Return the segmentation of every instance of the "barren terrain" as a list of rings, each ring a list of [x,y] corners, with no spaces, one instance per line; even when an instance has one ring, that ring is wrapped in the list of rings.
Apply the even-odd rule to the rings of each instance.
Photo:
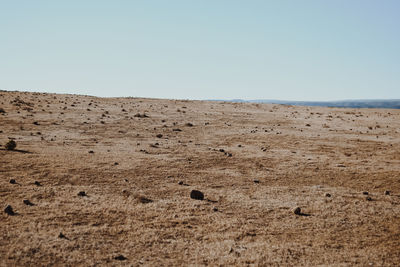
[[[394,266],[400,264],[400,110],[380,109],[349,109],[260,104],[128,98],[100,98],[88,96],[14,92],[0,91],[0,259],[0,266],[63,266],[124,265],[139,266],[203,265],[326,266]],[[205,200],[190,199],[192,189],[204,192]],[[9,137],[17,142],[16,150],[5,150]],[[3,211],[10,204],[16,215],[9,215]],[[296,207],[301,207],[301,214],[293,214]]]

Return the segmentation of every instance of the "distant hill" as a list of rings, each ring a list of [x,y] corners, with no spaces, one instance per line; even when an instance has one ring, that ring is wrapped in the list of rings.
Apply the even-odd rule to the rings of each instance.
[[[380,99],[372,100],[354,100],[332,101],[296,101],[274,100],[248,100],[235,99],[227,101],[230,102],[256,103],[284,104],[288,105],[307,106],[335,107],[352,108],[379,108],[396,109],[400,109],[400,99],[386,100],[378,100]],[[228,100],[218,100],[221,101],[226,101]]]

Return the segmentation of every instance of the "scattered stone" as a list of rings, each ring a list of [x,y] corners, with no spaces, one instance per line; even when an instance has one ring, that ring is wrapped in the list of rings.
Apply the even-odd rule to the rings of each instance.
[[[34,184],[37,186],[42,186],[42,185],[39,181],[35,181]]]
[[[148,118],[148,114],[147,116],[144,112],[143,114],[138,113],[134,115],[134,117],[143,118]]]
[[[190,198],[198,200],[204,200],[204,194],[200,191],[196,190],[192,190],[190,194]]]
[[[190,123],[186,123],[185,126],[192,127],[193,125],[193,124],[189,122]]]
[[[367,196],[366,199],[368,201],[372,201],[372,198],[369,196]]]
[[[293,211],[293,213],[297,215],[301,215],[301,208],[300,207],[296,207]]]
[[[4,212],[11,216],[15,215],[15,213],[11,205],[8,205],[4,210]]]
[[[80,191],[77,195],[82,197],[87,196],[86,192],[84,191]]]
[[[119,165],[119,163],[118,162],[114,162],[114,165]]]
[[[364,190],[363,195],[368,195],[370,193],[366,191],[365,192]]]
[[[390,195],[391,192],[387,190],[383,193],[386,195]]]
[[[61,232],[60,232],[58,236],[58,238],[65,239],[67,239],[65,235]]]
[[[0,113],[6,113],[4,109],[2,108],[0,108]]]
[[[179,181],[178,183],[179,185],[183,185],[185,183],[183,181]]]
[[[32,123],[35,125],[40,125],[39,122],[35,121]]]
[[[330,193],[326,193],[325,196],[326,197],[331,197],[331,194]]]
[[[26,199],[22,201],[24,202],[23,203],[26,205],[30,206],[34,206],[34,204],[28,200]]]
[[[141,196],[138,198],[141,203],[145,204],[153,202],[154,201],[143,196]]]
[[[174,128],[173,131],[179,132],[183,131],[182,130],[178,128]]]
[[[158,138],[162,138],[164,136],[161,134],[157,134],[156,137]]]
[[[225,150],[223,149],[219,149],[219,152],[223,152],[224,154]]]
[[[257,184],[259,184],[261,182],[257,179],[256,178],[253,182]]]
[[[218,208],[217,207],[213,207],[213,211],[216,212],[218,212]]]
[[[91,150],[87,153],[93,154],[94,152],[95,151]]]
[[[16,184],[16,180],[14,179],[10,179],[9,183],[12,184]]]
[[[126,257],[122,255],[119,255],[113,258],[116,260],[123,261],[127,259]]]
[[[5,144],[5,148],[8,150],[13,150],[15,149],[17,145],[15,141],[11,139],[12,140],[10,140]]]

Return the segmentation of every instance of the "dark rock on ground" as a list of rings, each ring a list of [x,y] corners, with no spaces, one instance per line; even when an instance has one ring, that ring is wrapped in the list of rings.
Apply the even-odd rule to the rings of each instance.
[[[192,190],[190,194],[190,197],[193,199],[200,200],[204,200],[204,194],[200,191],[196,190]]]
[[[26,205],[30,206],[34,206],[34,204],[30,201],[26,199],[22,201],[24,202],[23,203]]]
[[[11,205],[8,205],[4,210],[4,212],[11,216],[15,215],[15,213]]]
[[[300,207],[296,207],[293,211],[293,213],[297,215],[301,215],[301,208]]]
[[[113,258],[116,260],[123,261],[127,259],[126,257],[122,255],[119,255]]]
[[[84,191],[80,191],[77,195],[82,197],[87,196],[86,192]]]

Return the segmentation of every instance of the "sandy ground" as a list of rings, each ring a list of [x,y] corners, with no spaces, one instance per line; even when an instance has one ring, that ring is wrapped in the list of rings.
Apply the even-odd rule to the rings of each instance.
[[[90,266],[99,265],[158,266],[201,265],[276,266],[350,266],[399,266],[400,260],[400,110],[299,107],[280,105],[127,98],[99,98],[88,96],[9,92],[0,91],[0,144],[0,266]],[[192,189],[203,191],[205,200],[190,199]],[[16,139],[16,151],[6,151],[5,145],[9,138]],[[3,211],[10,204],[16,213],[13,217]],[[296,215],[292,210],[300,206],[302,214]],[[24,204],[23,200],[29,200],[34,206]],[[82,190],[87,196],[78,196]]]

